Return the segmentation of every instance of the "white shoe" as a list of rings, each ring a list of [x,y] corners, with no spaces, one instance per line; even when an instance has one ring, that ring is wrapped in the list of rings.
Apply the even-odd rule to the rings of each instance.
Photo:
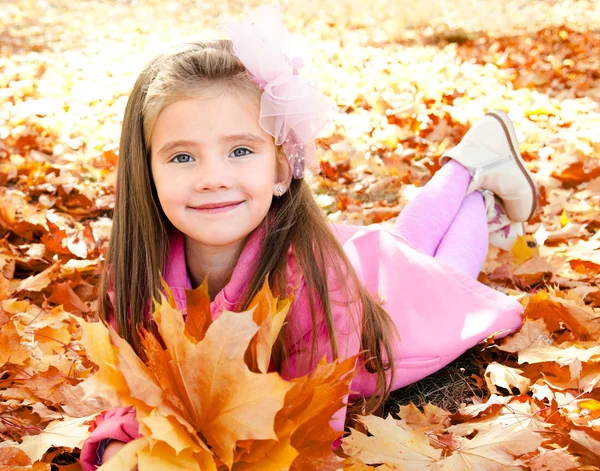
[[[507,251],[510,251],[514,245],[519,235],[523,236],[525,232],[523,222],[513,222],[507,215],[501,201],[489,190],[480,190],[484,198],[487,219],[488,223],[489,239],[489,244]]]
[[[490,190],[501,199],[507,214],[510,219],[517,222],[526,221],[533,217],[537,208],[539,190],[531,173],[527,168],[519,152],[518,142],[514,128],[506,113],[499,110],[492,110],[470,128],[458,145],[444,153],[440,160],[440,164],[444,165],[450,159],[454,159],[469,170],[473,178],[468,189],[468,193],[481,189]]]

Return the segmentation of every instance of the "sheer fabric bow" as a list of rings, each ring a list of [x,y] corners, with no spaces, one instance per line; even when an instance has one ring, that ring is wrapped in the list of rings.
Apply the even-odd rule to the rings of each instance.
[[[262,128],[274,137],[276,145],[282,145],[291,166],[294,178],[303,178],[305,170],[318,173],[318,163],[316,159],[314,141],[323,128],[332,120],[333,113],[338,110],[336,104],[305,79],[298,75],[298,70],[309,61],[292,51],[292,39],[282,21],[279,6],[274,4],[259,7],[252,11],[245,19],[225,21],[224,28],[232,39],[234,53],[242,62],[251,76],[263,91],[261,102],[259,122]]]

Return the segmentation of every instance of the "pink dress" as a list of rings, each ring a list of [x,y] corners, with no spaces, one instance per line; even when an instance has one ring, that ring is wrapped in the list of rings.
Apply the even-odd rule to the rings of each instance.
[[[360,278],[371,294],[384,301],[383,305],[398,327],[401,339],[395,347],[395,378],[393,389],[401,388],[435,372],[490,335],[497,334],[498,338],[520,329],[523,309],[519,302],[479,282],[440,260],[416,250],[406,239],[376,225],[366,226],[333,225],[332,229]],[[284,377],[295,377],[307,373],[298,360],[308,353],[312,339],[312,327],[308,293],[302,275],[297,269],[293,254],[290,250],[288,261],[289,290],[297,286],[294,304],[288,316],[290,331],[288,339],[289,357],[281,372]],[[253,272],[264,232],[258,228],[250,237],[241,254],[230,281],[211,303],[212,318],[217,318],[224,309],[232,309],[241,296]],[[345,307],[340,301],[340,280],[330,270],[328,280],[340,355],[343,359],[360,351],[360,333],[350,320],[350,311],[359,309],[357,302]],[[97,428],[86,442],[80,456],[84,471],[95,469],[97,444],[107,438],[123,439],[123,430],[133,437],[138,433],[134,414],[121,412],[104,418],[101,427]],[[168,261],[164,274],[179,307],[186,314],[185,289],[192,289],[186,267],[184,237],[178,232],[172,239]],[[356,394],[368,396],[374,393],[375,376],[361,368],[352,384],[351,390]],[[318,330],[319,358],[323,352],[331,358],[325,326],[322,318]],[[332,421],[332,426],[342,432],[345,413],[344,408]]]

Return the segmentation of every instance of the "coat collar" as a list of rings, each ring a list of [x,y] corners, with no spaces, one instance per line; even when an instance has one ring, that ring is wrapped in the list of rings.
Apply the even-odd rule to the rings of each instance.
[[[254,272],[260,253],[265,234],[265,230],[262,224],[250,234],[244,246],[228,283],[215,297],[211,304],[212,315],[225,309],[233,309],[235,305],[240,299]],[[164,279],[171,288],[178,289],[193,289],[188,273],[185,250],[185,236],[178,230],[173,228],[170,239],[168,255],[164,272]]]

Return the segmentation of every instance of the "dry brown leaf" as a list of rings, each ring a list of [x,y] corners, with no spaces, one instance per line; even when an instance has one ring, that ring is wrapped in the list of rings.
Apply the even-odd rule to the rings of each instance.
[[[551,338],[547,329],[545,321],[542,319],[538,319],[533,321],[526,319],[520,330],[514,334],[504,338],[497,347],[501,350],[514,353],[522,351],[537,343],[538,341],[551,342]]]
[[[14,322],[9,322],[4,325],[0,331],[0,364],[9,363],[17,365],[23,365],[30,355],[29,351],[25,347],[21,345],[21,337]]]
[[[541,445],[543,439],[539,434],[527,429],[509,433],[501,427],[494,427],[483,433],[478,433],[472,440],[462,439],[460,446],[454,453],[436,463],[432,470],[463,471],[481,470],[500,471],[515,469],[522,469],[526,468],[526,463],[518,458],[534,451]]]
[[[486,432],[494,428],[502,428],[507,433],[519,432],[523,430],[529,430],[535,432],[542,432],[550,428],[551,424],[544,421],[544,417],[540,413],[540,406],[530,400],[529,396],[524,395],[517,397],[508,397],[503,405],[490,408],[479,412],[484,412],[480,417],[457,424],[449,426],[446,430],[449,432],[466,437],[476,431],[481,432]]]
[[[577,468],[581,464],[579,459],[571,454],[569,452],[567,448],[560,448],[552,450],[544,449],[537,455],[532,458],[529,464],[531,468],[531,471],[566,471]]]
[[[361,417],[360,422],[366,426],[371,436],[352,430],[350,435],[343,439],[342,448],[344,452],[354,458],[359,459],[368,464],[386,463],[391,469],[414,470],[424,470],[438,462],[442,455],[442,451],[432,447],[428,438],[424,433],[415,431],[411,432],[397,425],[395,420],[389,415],[385,420],[375,416]]]
[[[522,394],[527,393],[532,380],[521,375],[523,370],[502,365],[494,361],[487,366],[484,376],[487,385],[490,391],[495,394],[499,394],[499,393],[495,386],[502,387],[510,393],[514,387]]]
[[[445,429],[450,423],[450,414],[449,412],[430,403],[424,405],[422,413],[412,402],[407,406],[400,406],[399,417],[411,428],[416,431],[425,431],[439,432]]]

